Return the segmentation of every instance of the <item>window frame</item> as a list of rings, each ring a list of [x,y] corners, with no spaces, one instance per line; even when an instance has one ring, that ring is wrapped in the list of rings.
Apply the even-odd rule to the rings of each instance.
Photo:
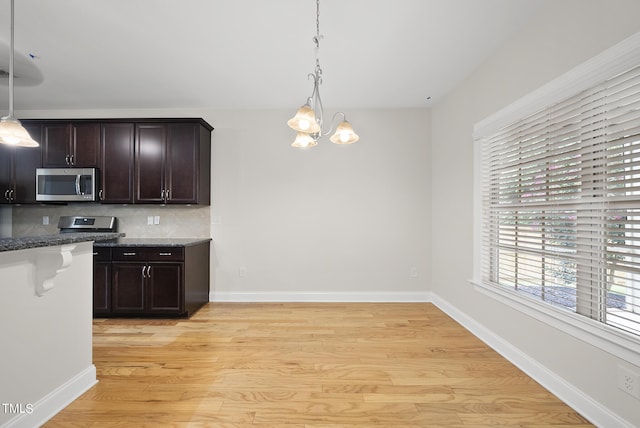
[[[637,33],[582,64],[533,92],[476,124],[474,128],[474,203],[473,278],[471,282],[476,290],[536,319],[629,362],[640,366],[640,336],[610,326],[577,313],[573,313],[546,303],[527,298],[517,291],[488,284],[482,281],[482,227],[483,223],[482,196],[482,145],[486,137],[493,134],[503,127],[553,104],[564,100],[640,63],[640,33]]]

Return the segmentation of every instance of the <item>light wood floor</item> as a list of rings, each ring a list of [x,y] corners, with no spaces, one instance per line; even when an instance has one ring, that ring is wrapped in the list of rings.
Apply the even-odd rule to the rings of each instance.
[[[131,427],[284,427],[288,428],[369,427],[492,427],[497,426],[536,428],[549,427],[592,427],[587,421],[431,304],[230,304],[211,303],[187,320],[148,320],[100,319],[94,321],[94,359],[100,382],[47,423],[45,427],[79,427],[102,428]]]

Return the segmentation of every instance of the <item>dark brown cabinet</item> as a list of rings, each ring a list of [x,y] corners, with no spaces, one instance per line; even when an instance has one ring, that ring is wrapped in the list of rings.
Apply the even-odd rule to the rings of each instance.
[[[98,248],[94,247],[93,291],[93,311],[94,315],[108,315],[111,311],[111,248]]]
[[[113,313],[136,314],[157,314],[180,315],[182,306],[182,275],[183,263],[177,263],[152,262],[142,263],[113,262],[112,267]]]
[[[166,125],[162,124],[137,124],[136,129],[135,203],[160,203],[165,202],[165,185],[164,180],[166,164],[165,163],[167,139],[167,132]]]
[[[13,147],[0,144],[0,204],[23,203],[21,204],[35,203],[35,170],[41,166],[41,147]],[[41,138],[41,125],[24,123],[22,124],[34,140],[40,142]]]
[[[140,123],[136,125],[135,203],[190,204],[210,204],[210,131],[199,122],[169,123]]]
[[[101,180],[98,195],[101,202],[106,203],[133,203],[134,140],[134,131],[135,127],[133,123],[102,123],[101,128],[101,163],[100,168]]]
[[[31,194],[16,191],[22,185],[22,176],[15,178],[17,170],[26,178],[24,189],[29,188],[35,203],[35,167],[94,167],[99,169],[100,177],[98,196],[101,203],[133,204],[210,204],[211,133],[213,129],[205,120],[194,118],[174,118],[170,119],[40,119],[23,121],[23,126],[36,128],[41,148],[37,149],[38,158],[34,168],[22,169],[9,169],[11,157],[0,151],[0,191],[8,190],[6,203],[12,202],[11,195],[25,194],[25,202]],[[33,158],[25,157],[21,162],[32,164]]]
[[[130,314],[143,314],[146,308],[145,301],[145,296],[146,282],[144,273],[147,267],[147,264],[131,263],[119,263],[117,262],[112,264],[112,287],[113,303],[112,312],[115,314],[121,313]]]
[[[91,167],[98,168],[100,163],[100,124],[96,122],[81,122],[75,123],[55,122],[51,123],[43,122],[42,127],[42,163],[44,167]]]
[[[209,300],[209,240],[192,245],[163,247],[155,246],[115,246],[111,249],[109,266],[110,272],[110,284],[106,287],[102,287],[107,274],[102,261],[94,263],[94,316],[189,316]],[[94,246],[95,253],[106,247]]]

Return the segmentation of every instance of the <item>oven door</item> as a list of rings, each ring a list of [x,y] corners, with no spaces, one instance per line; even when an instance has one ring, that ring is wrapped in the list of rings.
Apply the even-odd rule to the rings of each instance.
[[[96,201],[96,179],[98,176],[96,168],[38,168],[36,171],[36,200],[46,202]]]

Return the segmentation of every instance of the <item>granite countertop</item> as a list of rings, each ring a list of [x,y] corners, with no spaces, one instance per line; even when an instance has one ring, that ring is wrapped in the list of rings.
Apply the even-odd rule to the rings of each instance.
[[[18,238],[0,238],[0,252],[19,250],[43,247],[64,245],[73,243],[90,241],[99,242],[107,240],[115,240],[125,235],[122,233],[96,232],[96,233],[87,232],[80,233],[66,233],[50,235],[33,236]]]
[[[95,247],[171,247],[183,247],[196,245],[213,240],[210,238],[122,238],[109,240],[97,241],[94,244]]]

